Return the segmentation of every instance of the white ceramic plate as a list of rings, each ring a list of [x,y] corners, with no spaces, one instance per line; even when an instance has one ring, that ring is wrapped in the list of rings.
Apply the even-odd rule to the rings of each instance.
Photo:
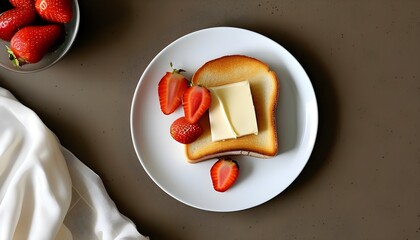
[[[316,98],[310,80],[301,65],[290,53],[277,43],[264,36],[254,32],[242,29],[229,27],[215,27],[194,32],[180,38],[169,45],[158,54],[147,67],[140,79],[133,98],[130,118],[132,138],[135,150],[144,169],[157,185],[172,197],[186,204],[196,208],[210,211],[225,212],[242,210],[259,205],[271,199],[283,191],[293,182],[303,169],[309,158],[315,142],[318,126],[318,111]],[[172,139],[169,133],[169,129],[172,122],[183,114],[182,107],[168,117],[160,111],[157,90],[158,82],[166,71],[170,71],[170,62],[174,63],[175,68],[186,70],[186,75],[189,79],[197,69],[207,61],[229,54],[243,54],[259,59],[268,64],[278,75],[280,87],[279,100],[277,111],[277,124],[279,148],[279,153],[276,157],[269,159],[261,159],[250,157],[233,157],[240,164],[240,174],[234,185],[224,193],[217,192],[213,189],[209,172],[211,167],[216,160],[210,160],[194,164],[186,163],[183,146]]]

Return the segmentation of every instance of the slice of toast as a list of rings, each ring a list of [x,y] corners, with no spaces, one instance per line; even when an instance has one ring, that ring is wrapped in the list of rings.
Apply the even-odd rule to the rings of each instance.
[[[278,151],[277,135],[275,117],[278,98],[278,80],[275,73],[269,69],[268,65],[254,58],[241,55],[229,55],[209,61],[196,71],[192,78],[192,83],[196,85],[201,85],[207,87],[213,87],[246,80],[249,81],[254,104],[258,128],[258,135],[252,134],[234,139],[230,139],[214,142],[212,140],[208,112],[202,116],[199,122],[204,130],[203,134],[193,143],[184,145],[188,163],[194,163],[208,159],[229,155],[248,155],[260,158],[267,158],[275,156]]]

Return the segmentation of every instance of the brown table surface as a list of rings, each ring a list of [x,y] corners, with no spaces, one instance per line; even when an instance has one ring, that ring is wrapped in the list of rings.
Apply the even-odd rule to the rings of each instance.
[[[80,1],[81,19],[80,31],[72,50],[56,65],[42,72],[30,74],[16,74],[0,68],[0,86],[9,90],[26,105],[34,110],[57,135],[61,142],[102,178],[107,189],[120,211],[135,222],[139,231],[153,239],[420,239],[420,39],[420,1],[248,1],[161,1],[108,1]],[[230,26],[244,28],[263,34],[282,45],[294,55],[306,70],[313,84],[319,104],[319,131],[314,150],[307,165],[295,182],[277,197],[257,207],[237,212],[218,213],[199,210],[179,202],[164,192],[151,180],[138,161],[131,140],[129,118],[132,97],[140,76],[154,56],[169,43],[190,32],[214,26]]]

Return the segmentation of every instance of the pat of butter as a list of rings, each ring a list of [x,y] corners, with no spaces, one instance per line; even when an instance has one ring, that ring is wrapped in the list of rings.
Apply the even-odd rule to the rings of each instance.
[[[209,88],[212,99],[209,109],[209,117],[212,137],[212,141],[218,141],[228,139],[232,139],[251,134],[258,134],[258,130],[256,117],[250,86],[248,81],[242,81],[240,82]]]

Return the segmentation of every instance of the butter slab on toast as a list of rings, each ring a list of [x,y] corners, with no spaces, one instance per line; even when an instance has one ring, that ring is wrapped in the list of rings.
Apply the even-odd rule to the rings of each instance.
[[[205,131],[195,142],[185,145],[185,150],[188,162],[194,163],[213,158],[232,155],[248,155],[260,158],[269,158],[274,156],[278,153],[278,148],[276,124],[276,110],[279,90],[278,81],[275,73],[269,69],[269,66],[257,59],[242,55],[228,55],[212,60],[206,63],[196,71],[192,78],[192,84],[207,87],[213,87],[246,80],[249,81],[257,120],[258,130],[258,135],[251,134],[234,139],[230,139],[213,142],[212,139],[208,113],[202,116],[199,122]]]

